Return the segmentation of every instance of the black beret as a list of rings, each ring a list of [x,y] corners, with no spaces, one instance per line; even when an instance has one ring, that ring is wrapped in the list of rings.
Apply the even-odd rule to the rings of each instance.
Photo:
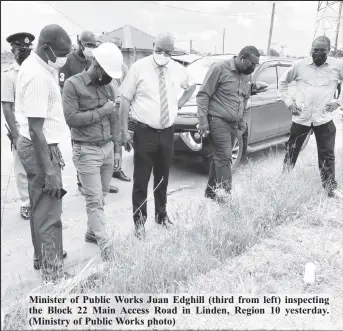
[[[16,33],[11,35],[8,37],[7,37],[6,41],[12,45],[14,44],[18,46],[26,47],[28,46],[32,46],[32,42],[35,38],[35,36],[29,33],[25,32],[19,32],[21,33]]]

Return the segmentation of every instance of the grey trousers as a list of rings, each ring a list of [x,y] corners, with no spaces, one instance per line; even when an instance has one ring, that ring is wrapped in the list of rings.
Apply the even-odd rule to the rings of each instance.
[[[108,143],[102,147],[85,145],[80,145],[75,142],[73,145],[73,161],[77,170],[84,192],[86,203],[86,207],[88,219],[87,228],[88,233],[95,236],[101,250],[107,245],[109,238],[106,226],[107,220],[104,210],[104,197],[108,194],[113,171],[114,161],[113,141]]]
[[[218,117],[209,116],[209,124],[210,136],[209,136],[213,149],[213,154],[209,174],[209,178],[206,190],[206,194],[215,194],[214,190],[217,188],[222,188],[230,194],[232,186],[232,175],[231,171],[232,159],[232,150],[233,144],[238,134],[238,122],[230,123]]]
[[[40,163],[33,145],[31,141],[25,137],[19,136],[17,143],[18,154],[27,175],[30,202],[31,206],[31,215],[30,220],[31,234],[35,257],[41,261],[43,276],[47,278],[56,276],[62,271],[63,265],[63,260],[62,256],[63,252],[62,231],[61,212],[62,214],[62,200],[58,200],[42,190],[45,183],[45,172]],[[60,163],[62,157],[59,149],[57,145],[48,145],[51,159],[54,169],[58,175],[62,184],[61,168]]]

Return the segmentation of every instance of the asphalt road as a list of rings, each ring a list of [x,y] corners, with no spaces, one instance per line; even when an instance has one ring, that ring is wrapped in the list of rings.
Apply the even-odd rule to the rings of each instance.
[[[2,241],[1,259],[2,264],[1,273],[2,289],[10,291],[20,283],[24,288],[31,289],[39,280],[39,273],[32,269],[32,258],[33,250],[31,241],[29,221],[22,220],[19,213],[20,203],[13,173],[12,156],[3,123],[1,129],[1,199],[2,215],[1,219]],[[68,252],[68,257],[65,262],[66,267],[75,270],[81,261],[94,256],[97,251],[97,246],[84,242],[84,235],[86,228],[87,218],[84,199],[77,189],[76,180],[76,172],[73,164],[69,130],[66,128],[61,134],[61,141],[60,148],[66,163],[63,173],[63,179],[64,187],[68,192],[63,199],[63,207],[62,222],[64,226],[63,233],[64,247]],[[171,168],[169,191],[174,193],[169,196],[168,210],[175,208],[178,199],[184,199],[195,194],[202,198],[207,179],[207,175],[203,171],[201,165],[187,160],[175,160]],[[133,232],[133,227],[131,205],[132,182],[128,183],[113,179],[111,183],[119,188],[119,194],[109,194],[106,200],[106,212],[110,226],[115,232],[126,233]],[[133,153],[124,152],[122,167],[127,175],[132,178],[133,170]],[[337,129],[337,138],[336,149],[342,150],[342,115],[337,112],[335,118]],[[270,163],[271,167],[281,167],[284,151],[281,147],[273,150],[274,157]],[[233,182],[235,190],[240,190],[239,179],[245,174],[239,167],[234,175]],[[313,135],[302,155],[316,153],[314,136]],[[248,155],[253,162],[264,157],[269,152],[265,150]],[[152,184],[152,179],[150,183],[148,208],[149,216],[153,215]],[[153,221],[149,219],[147,227],[154,226]],[[180,190],[189,193],[178,196]]]

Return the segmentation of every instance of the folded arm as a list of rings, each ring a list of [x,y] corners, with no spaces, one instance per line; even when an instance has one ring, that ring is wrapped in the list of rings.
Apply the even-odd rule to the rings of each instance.
[[[63,108],[65,119],[67,123],[70,127],[79,127],[88,125],[98,123],[100,122],[102,117],[109,115],[102,107],[97,109],[89,110],[81,110],[79,104],[79,98],[75,87],[71,81],[67,80],[64,84],[63,92],[62,97]]]

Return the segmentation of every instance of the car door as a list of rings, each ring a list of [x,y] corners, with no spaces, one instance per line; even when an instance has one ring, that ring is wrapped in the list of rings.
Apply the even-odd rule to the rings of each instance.
[[[289,133],[292,122],[292,116],[285,103],[283,101],[280,105],[280,110],[281,114],[280,119],[280,133],[282,134]],[[278,82],[284,73],[291,67],[292,63],[293,62],[283,62],[285,63],[281,63],[277,66]],[[295,96],[296,84],[295,80],[288,85],[288,89],[290,94]]]
[[[254,143],[269,139],[279,134],[279,123],[281,114],[279,105],[281,101],[278,95],[277,82],[277,68],[276,70],[277,63],[273,62],[266,62],[261,67],[256,74],[253,81],[260,81],[268,84],[267,90],[252,96],[251,99],[251,115],[249,143]]]

